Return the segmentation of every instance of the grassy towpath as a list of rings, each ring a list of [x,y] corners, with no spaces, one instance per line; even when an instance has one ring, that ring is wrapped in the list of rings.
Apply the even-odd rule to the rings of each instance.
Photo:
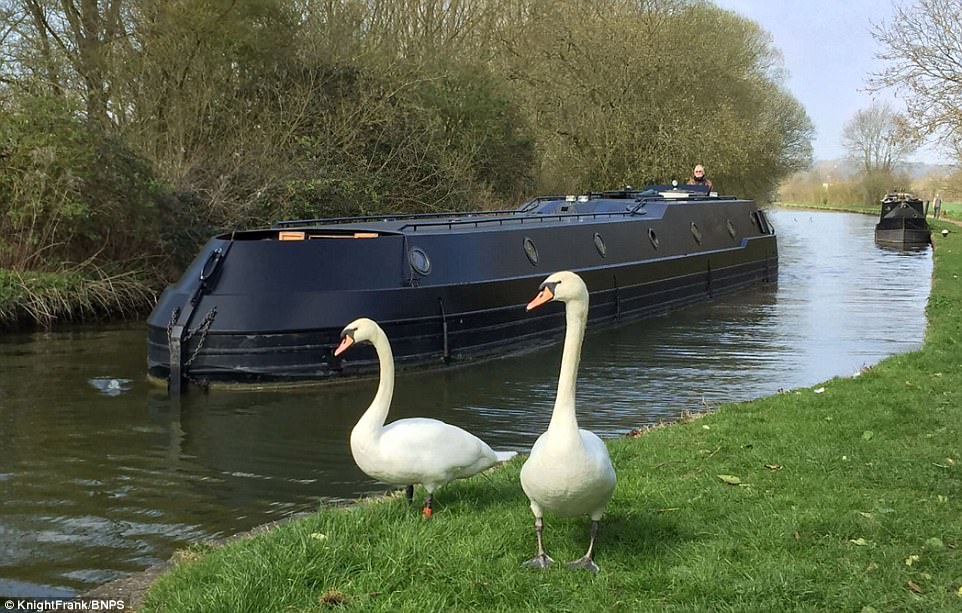
[[[878,216],[880,212],[880,204],[867,205],[863,203],[856,203],[842,204],[836,203],[822,204],[779,202],[775,205],[780,207],[810,209],[838,211],[868,214]],[[941,219],[957,225],[962,222],[962,203],[946,202],[942,204]],[[930,204],[928,211],[928,219],[933,219],[933,211]]]
[[[143,611],[204,612],[357,610],[362,611],[770,611],[962,611],[962,280],[962,233],[955,228],[946,238],[936,234],[935,266],[923,349],[889,358],[860,374],[750,402],[723,406],[709,415],[608,442],[619,482],[600,533],[597,555],[600,575],[569,571],[561,563],[545,572],[520,567],[535,549],[532,519],[518,481],[521,457],[491,473],[447,486],[436,497],[436,516],[427,522],[400,497],[387,497],[345,508],[322,508],[315,515],[222,547],[197,546],[177,555],[179,562],[153,585],[141,607]],[[579,558],[587,543],[588,520],[546,518],[545,544],[558,562]]]

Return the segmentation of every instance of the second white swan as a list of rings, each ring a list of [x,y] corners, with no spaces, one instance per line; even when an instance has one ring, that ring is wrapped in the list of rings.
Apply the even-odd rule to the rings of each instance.
[[[360,318],[347,325],[341,335],[341,341],[333,354],[339,355],[356,343],[370,342],[374,346],[380,364],[380,379],[375,397],[352,431],[350,442],[352,454],[358,467],[369,476],[389,484],[406,486],[408,499],[413,497],[413,484],[421,483],[428,492],[422,512],[426,519],[433,515],[433,492],[452,480],[469,477],[514,457],[516,452],[494,452],[484,441],[462,429],[439,420],[428,418],[406,418],[385,425],[394,392],[394,359],[387,336],[377,323],[367,318]]]

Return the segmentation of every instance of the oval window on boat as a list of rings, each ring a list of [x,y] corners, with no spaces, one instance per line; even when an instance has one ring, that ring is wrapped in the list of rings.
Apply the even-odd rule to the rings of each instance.
[[[731,237],[734,239],[736,238],[736,231],[735,227],[733,223],[730,219],[726,219],[726,224],[727,230]]]
[[[533,241],[530,238],[526,237],[524,238],[523,247],[526,255],[529,260],[533,265],[538,265],[539,257],[537,248]]]
[[[416,247],[409,250],[409,262],[414,270],[423,275],[429,274],[431,269],[431,263],[427,253],[420,248]]]
[[[659,240],[655,232],[652,228],[648,228],[648,236],[651,243],[656,250],[659,246]]]
[[[606,246],[603,239],[599,233],[595,233],[593,237],[594,243],[597,250],[599,254],[603,257],[607,257],[607,251]]]
[[[697,244],[701,244],[703,236],[700,230],[695,222],[691,222],[690,227],[691,232]]]

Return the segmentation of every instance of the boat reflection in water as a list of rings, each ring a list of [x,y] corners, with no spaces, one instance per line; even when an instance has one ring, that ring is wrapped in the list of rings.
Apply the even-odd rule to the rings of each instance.
[[[362,315],[378,321],[391,339],[399,368],[445,364],[451,361],[504,354],[524,345],[556,341],[565,321],[560,307],[529,315],[523,307],[544,276],[558,270],[578,271],[591,290],[591,327],[647,317],[759,283],[776,281],[778,264],[775,231],[753,201],[677,186],[657,187],[534,199],[517,210],[507,211],[310,220],[276,223],[272,228],[224,234],[211,239],[178,282],[166,290],[148,320],[148,366],[150,375],[179,392],[182,382],[223,383],[300,382],[374,373],[378,365],[372,349],[360,348],[348,361],[331,356],[343,325]]]
[[[901,192],[887,194],[881,202],[880,218],[875,228],[875,242],[881,246],[900,248],[924,247],[930,243],[930,230],[925,218],[925,206],[923,201],[910,194]]]

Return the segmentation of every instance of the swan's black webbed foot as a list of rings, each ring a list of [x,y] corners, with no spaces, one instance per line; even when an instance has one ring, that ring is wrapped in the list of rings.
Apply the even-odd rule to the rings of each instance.
[[[551,557],[546,554],[540,554],[523,563],[521,566],[535,568],[546,569],[555,562]]]
[[[572,570],[576,570],[583,569],[596,574],[599,572],[599,568],[590,557],[585,556],[577,560],[571,562],[567,564],[567,567]]]

